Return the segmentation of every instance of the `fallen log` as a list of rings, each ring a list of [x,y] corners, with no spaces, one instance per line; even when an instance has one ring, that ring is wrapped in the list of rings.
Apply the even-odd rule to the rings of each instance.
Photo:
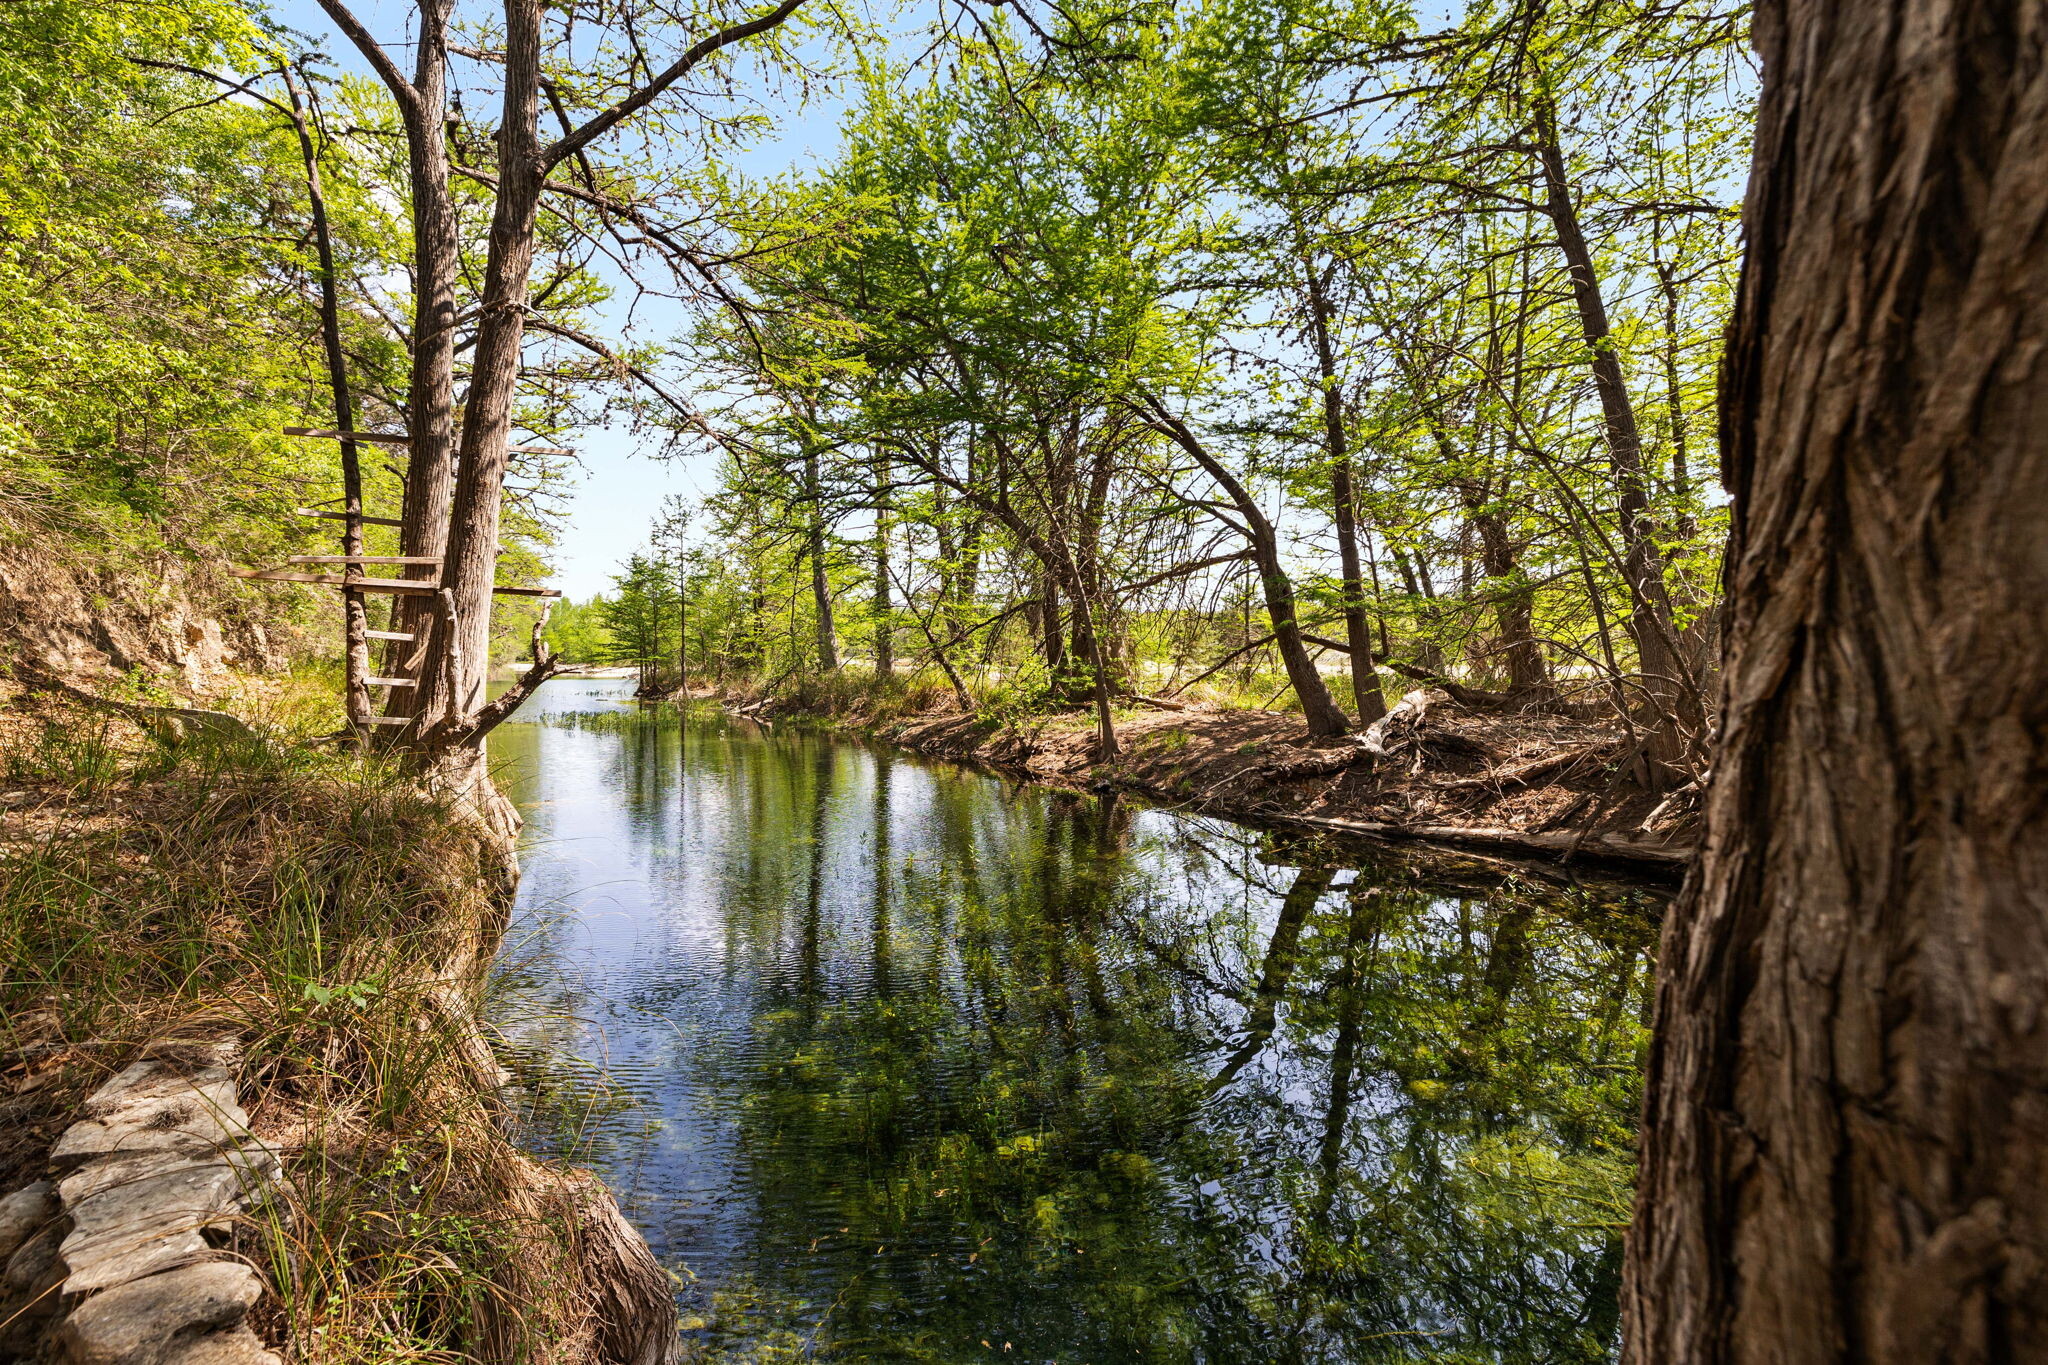
[[[1694,852],[1691,847],[1667,845],[1613,834],[1591,835],[1533,832],[1501,827],[1409,824],[1277,813],[1261,813],[1259,819],[1388,839],[1407,839],[1446,844],[1468,843],[1549,853],[1564,857],[1587,856],[1641,863],[1675,871],[1688,867]]]

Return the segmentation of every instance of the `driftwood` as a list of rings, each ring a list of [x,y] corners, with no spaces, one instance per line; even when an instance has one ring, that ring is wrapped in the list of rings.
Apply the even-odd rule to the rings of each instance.
[[[1618,747],[1609,741],[1562,750],[1503,767],[1477,777],[1449,780],[1442,784],[1443,789],[1453,791],[1481,789],[1503,791],[1513,787],[1532,785],[1564,774],[1584,760],[1613,757]]]
[[[1646,864],[1675,871],[1690,865],[1692,849],[1611,834],[1582,837],[1574,834],[1532,832],[1502,827],[1419,824],[1400,824],[1362,820],[1262,812],[1259,818],[1290,824],[1383,838],[1409,839],[1448,844],[1472,844],[1520,849],[1569,857],[1579,855]]]

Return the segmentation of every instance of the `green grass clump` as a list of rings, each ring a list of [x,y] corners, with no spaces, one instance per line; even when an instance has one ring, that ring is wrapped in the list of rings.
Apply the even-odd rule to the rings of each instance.
[[[270,1280],[267,1331],[307,1362],[573,1359],[599,1331],[574,1247],[585,1194],[578,1179],[530,1161],[509,1138],[498,1088],[504,1077],[478,1025],[478,1000],[504,920],[509,879],[501,851],[480,831],[383,762],[292,738],[319,725],[319,709],[286,687],[268,694],[284,724],[260,725],[248,738],[157,739],[122,721],[79,710],[0,713],[0,1064],[28,1073],[10,1136],[0,1140],[0,1177],[26,1178],[86,1092],[153,1038],[234,1035],[245,1045],[241,1095],[255,1131],[287,1151],[285,1190],[236,1232],[238,1247]]]

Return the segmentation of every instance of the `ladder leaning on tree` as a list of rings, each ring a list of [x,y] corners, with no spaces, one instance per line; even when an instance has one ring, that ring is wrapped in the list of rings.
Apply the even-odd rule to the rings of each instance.
[[[505,693],[466,717],[432,717],[422,726],[414,716],[376,717],[371,710],[370,687],[420,688],[422,680],[387,666],[387,676],[371,676],[368,645],[372,638],[407,644],[415,632],[369,630],[364,597],[372,592],[406,596],[431,595],[440,606],[443,646],[432,652],[450,680],[459,675],[455,599],[438,556],[369,556],[361,538],[365,524],[396,525],[389,519],[364,516],[358,444],[411,445],[410,434],[359,432],[340,327],[341,309],[335,261],[320,171],[317,111],[293,68],[282,69],[289,104],[256,96],[291,120],[300,150],[318,264],[317,280],[322,343],[333,410],[333,428],[286,428],[286,434],[339,441],[343,490],[341,510],[300,509],[300,514],[342,522],[342,553],[338,556],[299,556],[294,563],[339,563],[340,575],[295,573],[284,569],[242,571],[239,576],[260,580],[332,584],[342,593],[348,730],[365,739],[376,724],[393,724],[411,731],[407,738],[428,747],[460,741],[478,741],[553,671],[553,659],[543,645],[539,624],[534,631],[535,665]],[[360,570],[371,562],[434,567],[432,578],[369,579]],[[490,591],[552,598],[560,595],[549,590],[494,588]],[[480,603],[483,618],[489,618],[489,596]],[[537,453],[548,448],[516,447],[512,451]],[[425,665],[424,650],[414,656]]]
[[[371,555],[361,552],[363,526],[401,527],[399,519],[366,515],[361,510],[360,480],[354,468],[353,447],[358,444],[406,445],[410,438],[401,434],[290,427],[283,434],[340,441],[343,447],[345,483],[349,486],[342,510],[328,510],[326,505],[294,509],[299,516],[343,522],[341,555],[289,555],[286,564],[302,566],[341,565],[339,574],[280,568],[233,570],[234,576],[252,581],[321,584],[339,587],[344,600],[345,692],[350,730],[363,735],[371,725],[411,727],[417,716],[381,716],[371,713],[368,688],[417,688],[419,679],[402,675],[396,654],[386,660],[387,677],[369,673],[367,642],[373,640],[402,644],[416,641],[414,632],[369,629],[366,622],[358,626],[363,593],[435,597],[450,611],[439,574],[427,579],[364,577],[362,565],[441,566],[442,556]],[[551,589],[502,586],[492,588],[494,594],[548,599],[534,633],[537,641],[557,591]],[[564,455],[574,452],[550,447],[512,447],[513,453]],[[355,637],[359,631],[363,644],[358,648]]]

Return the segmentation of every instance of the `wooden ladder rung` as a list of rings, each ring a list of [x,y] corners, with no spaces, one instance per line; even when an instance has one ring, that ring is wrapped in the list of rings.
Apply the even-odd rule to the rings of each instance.
[[[230,575],[247,580],[320,584],[342,587],[349,587],[362,591],[422,595],[433,595],[440,591],[441,585],[435,581],[373,578],[348,579],[338,575],[306,574],[275,571],[230,570]],[[562,596],[559,590],[523,587],[499,586],[492,589],[494,594],[552,598]]]
[[[362,591],[404,594],[431,595],[439,591],[438,584],[430,581],[371,578],[347,579],[338,575],[307,574],[278,571],[260,571],[230,570],[233,576],[247,580],[304,583],[351,587]]]
[[[369,718],[368,723],[375,725],[392,725],[403,726],[413,724],[414,717],[374,716]]]
[[[298,508],[294,511],[300,516],[341,521],[349,520],[346,512],[327,511],[309,508]],[[356,519],[362,524],[397,528],[403,525],[399,519],[362,515]]]
[[[295,555],[288,557],[287,562],[297,564],[357,563],[403,565],[439,565],[442,561],[442,556],[323,555]]]
[[[359,442],[389,445],[407,446],[411,444],[409,435],[355,431],[349,432],[334,429],[289,427],[283,429],[284,434],[321,439],[352,439]],[[508,453],[570,456],[576,453],[574,449],[534,446],[509,446]]]
[[[405,687],[412,687],[417,685],[415,680],[405,678],[369,676],[365,680],[366,684],[374,686]]]
[[[366,637],[372,639],[387,640],[409,642],[416,639],[416,635],[408,632],[386,631],[370,629],[365,631]]]

